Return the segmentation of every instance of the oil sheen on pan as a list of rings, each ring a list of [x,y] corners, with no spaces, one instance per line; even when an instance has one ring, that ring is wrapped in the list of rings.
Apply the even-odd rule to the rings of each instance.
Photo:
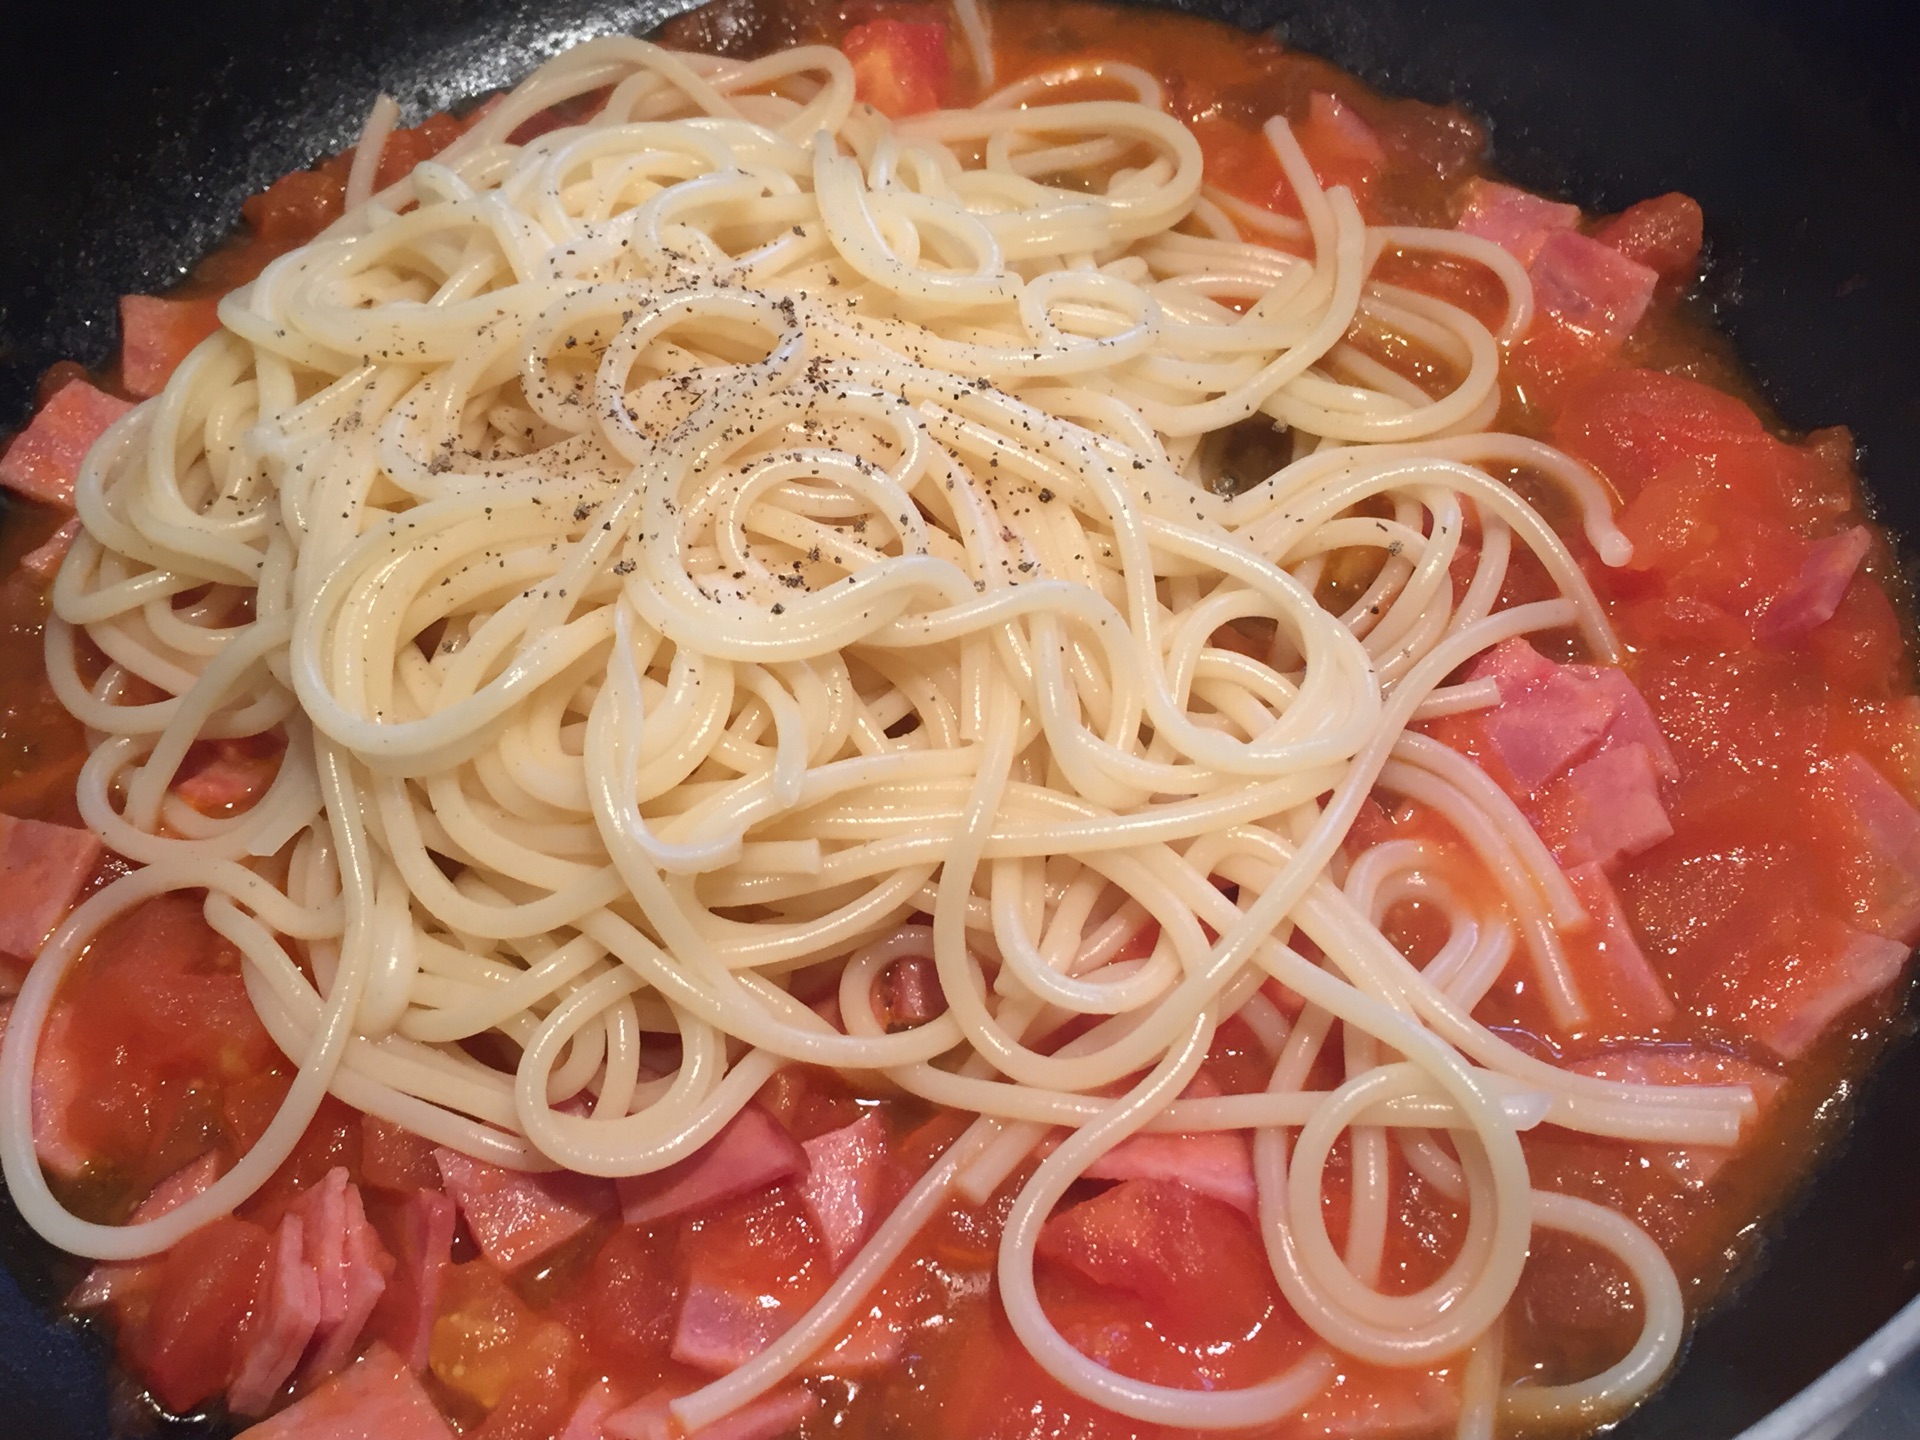
[[[1373,93],[1325,63],[1208,22],[1091,5],[725,7],[562,53],[511,92],[406,130],[382,97],[352,153],[277,182],[179,293],[125,298],[123,350],[105,374],[59,366],[5,454],[5,663],[42,697],[15,711],[0,788],[0,943],[7,987],[0,1162],[25,1220],[90,1265],[67,1304],[109,1324],[123,1370],[169,1414],[221,1413],[255,1437],[553,1437],[1476,1436],[1590,1433],[1657,1388],[1891,1023],[1920,912],[1917,708],[1884,537],[1864,516],[1847,433],[1783,434],[1690,308],[1703,217],[1683,194],[1594,217],[1497,180],[1471,117]]]

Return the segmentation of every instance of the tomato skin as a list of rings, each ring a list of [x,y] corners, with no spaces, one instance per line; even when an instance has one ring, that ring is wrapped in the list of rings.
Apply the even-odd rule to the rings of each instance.
[[[272,1237],[264,1227],[235,1217],[222,1217],[190,1233],[166,1253],[151,1281],[150,1299],[142,1315],[124,1317],[120,1340],[123,1356],[170,1412],[190,1414],[232,1382],[246,1328],[258,1305],[272,1251]]]

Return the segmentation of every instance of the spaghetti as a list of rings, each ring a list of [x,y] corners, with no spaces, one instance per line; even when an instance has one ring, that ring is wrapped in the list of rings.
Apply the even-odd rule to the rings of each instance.
[[[1603,662],[1619,648],[1578,563],[1550,524],[1492,472],[1523,465],[1562,493],[1606,564],[1630,555],[1597,479],[1549,447],[1495,432],[1499,347],[1531,318],[1526,273],[1499,247],[1460,233],[1366,226],[1345,189],[1322,190],[1283,119],[1265,129],[1304,218],[1275,215],[1203,186],[1199,148],[1144,72],[1107,62],[1020,80],[975,106],[892,122],[857,104],[846,58],[820,47],[739,63],[619,38],[586,43],[544,66],[435,159],[373,194],[391,101],[375,108],[341,222],[222,303],[222,329],[89,454],[76,496],[84,531],[58,579],[46,645],[59,696],[95,735],[78,793],[84,819],[137,868],[79,906],[30,972],[0,1055],[0,1160],[22,1214],[57,1245],[102,1259],[151,1255],[245,1200],[287,1156],[326,1093],[442,1144],[508,1167],[642,1175],[696,1152],[788,1061],[880,1074],[900,1090],[975,1116],[803,1319],[748,1364],[672,1405],[692,1431],[776,1387],[836,1334],[950,1193],[983,1195],[1039,1154],[1005,1227],[996,1279],[1015,1332],[1060,1384],[1134,1419],[1234,1430],[1290,1415],[1329,1381],[1337,1355],[1408,1367],[1468,1355],[1461,1435],[1490,1435],[1496,1416],[1607,1418],[1646,1392],[1673,1360],[1684,1324],[1678,1283],[1656,1244],[1620,1213],[1532,1187],[1517,1134],[1538,1123],[1659,1144],[1730,1144],[1754,1109],[1748,1087],[1630,1085],[1561,1070],[1512,1048],[1470,1013],[1508,964],[1530,965],[1557,1020],[1576,1026],[1587,1006],[1560,945],[1588,916],[1522,813],[1463,756],[1408,726],[1498,700],[1490,681],[1447,681],[1499,641],[1569,629]],[[34,1159],[33,1055],[60,980],[102,925],[152,895],[184,889],[243,956],[249,997],[299,1077],[264,1137],[211,1188],[150,1223],[101,1227],[61,1208]],[[1047,1318],[1032,1281],[1037,1232],[1077,1176],[1137,1130],[1252,1134],[1264,1244],[1283,1293],[1321,1343],[1265,1384],[1206,1393],[1125,1378],[1072,1347]],[[1610,1251],[1639,1292],[1641,1337],[1619,1363],[1578,1385],[1501,1387],[1502,1316],[1539,1227]],[[1380,1273],[1391,1150],[1470,1216],[1456,1257],[1427,1289],[1391,1295]],[[1453,893],[1412,840],[1342,851],[1359,807],[1376,788],[1435,807],[1488,867],[1496,899]],[[209,819],[171,790],[192,744],[280,730],[287,750],[269,790],[242,813]],[[1510,294],[1502,338],[1460,308],[1374,277],[1383,250],[1437,252],[1489,270]],[[1221,1022],[1240,1015],[1269,1050],[1265,1093],[1181,1098]],[[876,991],[892,963],[930,954],[949,1009],[890,1030]],[[1281,431],[1292,458],[1249,486],[1225,483],[1211,437],[1242,422]],[[1451,930],[1423,970],[1381,933],[1387,910],[1416,893]],[[1429,352],[1448,382],[1431,395],[1350,341],[1372,332]],[[1328,1157],[1344,1143],[1353,1169],[1344,1249],[1321,1214]],[[1551,577],[1554,599],[1499,602],[1516,546]],[[605,92],[592,119],[510,144],[530,117]],[[1363,577],[1339,611],[1315,599],[1336,567]],[[462,1046],[491,1033],[519,1056],[507,1074]],[[1332,1034],[1345,1048],[1339,1085],[1308,1088]],[[837,1013],[791,992],[831,972]]]

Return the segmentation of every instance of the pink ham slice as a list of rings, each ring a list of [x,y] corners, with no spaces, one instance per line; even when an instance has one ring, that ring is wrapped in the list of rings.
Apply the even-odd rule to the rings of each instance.
[[[1492,241],[1516,256],[1524,264],[1530,265],[1552,234],[1574,230],[1582,217],[1576,205],[1554,202],[1509,185],[1476,179],[1467,185],[1467,205],[1455,228]]]
[[[1590,863],[1567,869],[1566,875],[1595,929],[1591,942],[1591,962],[1578,967],[1579,988],[1595,1020],[1610,1030],[1643,1033],[1672,1019],[1678,1012],[1661,979],[1645,957],[1610,882],[1598,864]]]
[[[70,519],[59,526],[47,540],[21,558],[20,568],[44,581],[51,581],[59,568],[80,530],[78,519]]]
[[[391,1346],[417,1374],[427,1366],[430,1339],[448,1266],[452,1265],[452,1248],[457,1221],[455,1202],[438,1191],[417,1190],[406,1200],[396,1223],[395,1270],[369,1324],[369,1334]]]
[[[826,1244],[832,1268],[838,1272],[865,1242],[875,1219],[887,1157],[886,1130],[878,1114],[869,1112],[855,1123],[804,1142],[807,1171],[798,1188],[802,1200]]]
[[[1549,786],[1542,796],[1543,830],[1563,866],[1597,862],[1604,870],[1671,837],[1674,829],[1659,796],[1657,778],[1651,756],[1644,745],[1633,743],[1609,749],[1574,767],[1564,779]]]
[[[390,1350],[377,1345],[360,1361],[271,1418],[241,1433],[244,1440],[454,1440],[454,1434],[416,1377]]]
[[[293,1206],[303,1224],[305,1261],[316,1277],[320,1319],[304,1373],[309,1377],[328,1374],[345,1363],[354,1352],[395,1265],[367,1219],[358,1187],[349,1182],[345,1168],[336,1167]]]
[[[1910,945],[1920,938],[1920,811],[1865,758],[1851,751],[1834,764],[1832,774],[1837,793],[1850,812],[1878,879],[1870,907],[1862,917],[1865,927],[1883,936]]]
[[[489,1260],[507,1271],[549,1253],[575,1236],[612,1207],[612,1188],[603,1180],[567,1172],[535,1174],[504,1169],[442,1147],[435,1150],[435,1158],[448,1192],[457,1200],[473,1237]]]
[[[1171,1181],[1226,1203],[1252,1217],[1256,1210],[1257,1196],[1250,1148],[1244,1136],[1233,1132],[1220,1131],[1189,1134],[1146,1132],[1135,1134],[1105,1154],[1085,1171],[1087,1178],[1118,1181],[1137,1180]]]
[[[711,1140],[693,1155],[650,1175],[622,1178],[617,1182],[625,1221],[633,1225],[648,1224],[701,1207],[709,1207],[807,1174],[807,1153],[771,1113],[756,1102],[751,1102]]]
[[[1658,273],[1598,241],[1568,229],[1547,234],[1529,266],[1537,307],[1586,334],[1611,342],[1621,341],[1639,324],[1659,283]]]
[[[26,959],[34,958],[50,933],[66,914],[93,873],[102,852],[102,842],[89,830],[0,814],[0,952]]]
[[[83,380],[69,381],[46,403],[0,457],[0,484],[31,499],[70,510],[80,465],[89,447],[132,407],[130,402],[110,396]]]
[[[605,1381],[597,1381],[579,1400],[555,1440],[604,1440],[606,1420],[620,1407],[614,1393]]]
[[[1501,693],[1501,702],[1486,719],[1488,737],[1520,792],[1532,792],[1592,753],[1634,743],[1644,747],[1659,779],[1677,778],[1678,766],[1644,698],[1623,671],[1609,667],[1556,664],[1540,656],[1523,639],[1514,639],[1483,656],[1470,672],[1473,678],[1493,678]]]
[[[142,295],[125,295],[120,302],[122,333],[121,367],[123,383],[132,394],[145,398],[158,394],[179,364],[200,342],[219,328],[216,299],[209,297],[182,300]]]
[[[1726,1086],[1744,1084],[1752,1091],[1758,1112],[1763,1116],[1786,1082],[1783,1077],[1759,1064],[1719,1051],[1684,1045],[1626,1045],[1569,1063],[1568,1070],[1616,1082],[1663,1086]],[[1705,1187],[1737,1152],[1738,1146],[1642,1146],[1647,1157],[1691,1189]]]
[[[684,1440],[775,1440],[798,1430],[820,1405],[816,1395],[800,1385],[766,1395],[697,1430],[684,1433]],[[673,1396],[661,1389],[610,1416],[603,1422],[602,1433],[609,1440],[674,1440],[682,1434],[674,1424],[668,1407]]]
[[[321,1323],[320,1281],[306,1259],[305,1225],[299,1213],[286,1213],[276,1233],[274,1255],[257,1328],[250,1335],[227,1395],[229,1410],[238,1415],[259,1415],[266,1411],[288,1383]]]
[[[768,1296],[701,1274],[697,1268],[689,1280],[678,1317],[671,1349],[672,1359],[684,1365],[716,1374],[727,1374],[761,1352],[791,1325],[795,1315],[790,1308],[767,1304]]]
[[[1773,645],[1791,644],[1833,617],[1870,546],[1870,533],[1865,526],[1857,526],[1812,543],[1794,583],[1771,603],[1757,623],[1756,634],[1762,642]]]
[[[1794,968],[1773,996],[1774,1006],[1756,1030],[1756,1037],[1778,1056],[1790,1060],[1804,1053],[1833,1021],[1864,1000],[1897,981],[1911,953],[1908,944],[1865,931],[1847,930],[1836,941],[1820,942],[1820,951],[1796,956]]]
[[[159,1219],[206,1190],[218,1179],[223,1167],[218,1153],[209,1151],[159,1183],[133,1211],[129,1223],[139,1224]],[[149,1261],[105,1261],[95,1265],[67,1299],[69,1308],[75,1310],[97,1308],[111,1303],[130,1278],[139,1273]]]

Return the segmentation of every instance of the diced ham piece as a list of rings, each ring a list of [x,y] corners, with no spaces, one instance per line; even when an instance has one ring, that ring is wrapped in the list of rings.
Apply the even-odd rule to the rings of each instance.
[[[1475,178],[1467,187],[1467,204],[1455,228],[1495,242],[1516,256],[1524,264],[1530,265],[1552,234],[1573,231],[1582,217],[1578,206],[1552,201],[1512,186]]]
[[[569,1172],[530,1173],[507,1170],[442,1147],[434,1152],[447,1191],[455,1198],[481,1251],[502,1270],[510,1270],[548,1253],[568,1241],[612,1207],[612,1189],[605,1181]]]
[[[896,1026],[915,1026],[929,1022],[945,1012],[947,1005],[933,956],[904,956],[893,962],[883,974],[879,988],[882,1003],[880,1019],[890,1029]]]
[[[1472,667],[1472,677],[1476,679],[1493,679],[1504,701],[1515,699],[1550,680],[1561,667],[1540,653],[1523,638],[1515,638],[1504,642],[1483,654]]]
[[[1792,643],[1833,617],[1870,546],[1870,533],[1864,525],[1855,527],[1811,543],[1796,580],[1761,615],[1756,627],[1757,637],[1766,643],[1776,645]]]
[[[31,499],[70,510],[80,466],[89,447],[132,407],[132,403],[104,393],[83,379],[73,379],[63,386],[36,414],[26,430],[20,433],[0,458],[0,484]]]
[[[605,1423],[619,1407],[615,1395],[605,1381],[597,1381],[579,1400],[555,1440],[602,1440],[607,1433]]]
[[[629,1224],[647,1224],[702,1207],[706,1207],[806,1175],[808,1162],[805,1150],[767,1109],[751,1101],[711,1141],[690,1156],[650,1175],[622,1178],[617,1182],[625,1221]]]
[[[1607,245],[1571,230],[1557,230],[1545,237],[1529,267],[1537,307],[1575,329],[1609,342],[1622,340],[1635,328],[1650,304],[1660,277],[1656,272]]]
[[[1862,917],[1866,927],[1882,936],[1909,945],[1920,939],[1920,811],[1865,758],[1851,751],[1834,764],[1832,773],[1836,790],[1847,807],[1878,873],[1878,882],[1870,907]]]
[[[455,1202],[438,1191],[422,1189],[409,1196],[394,1224],[395,1270],[369,1323],[369,1332],[392,1347],[415,1372],[423,1372],[427,1364],[432,1328],[437,1315],[446,1272],[452,1263],[452,1248],[456,1225]]]
[[[1661,780],[1672,782],[1680,777],[1678,763],[1645,698],[1624,671],[1610,667],[1570,666],[1575,672],[1587,675],[1608,699],[1614,714],[1598,748],[1603,753],[1613,748],[1634,745],[1644,748],[1656,774]]]
[[[1568,1070],[1616,1082],[1662,1086],[1749,1086],[1759,1113],[1764,1114],[1785,1084],[1785,1078],[1761,1065],[1721,1051],[1681,1045],[1626,1045],[1569,1063]],[[1706,1186],[1735,1154],[1738,1146],[1642,1146],[1647,1157],[1692,1189]]]
[[[306,1262],[316,1276],[320,1318],[313,1352],[304,1371],[309,1376],[326,1375],[350,1359],[395,1267],[366,1216],[358,1187],[348,1180],[345,1168],[336,1167],[298,1200],[293,1208],[302,1220]]]
[[[1658,781],[1650,753],[1638,743],[1610,748],[1575,766],[1564,779],[1551,785],[1542,797],[1543,829],[1563,865],[1595,863],[1608,870],[1624,858],[1634,856],[1673,836],[1673,826],[1658,793]]]
[[[787,1329],[795,1318],[792,1310],[765,1304],[763,1295],[696,1273],[689,1280],[676,1325],[670,1355],[679,1363],[716,1374],[728,1373],[750,1360]]]
[[[1144,1132],[1135,1134],[1097,1160],[1085,1172],[1089,1179],[1169,1181],[1228,1204],[1251,1217],[1256,1211],[1257,1195],[1250,1148],[1245,1136],[1228,1130],[1190,1134]]]
[[[266,1412],[289,1381],[322,1321],[319,1280],[307,1260],[304,1221],[297,1212],[284,1215],[275,1237],[274,1255],[257,1324],[247,1337],[237,1372],[227,1391],[228,1408],[237,1415],[258,1415]]]
[[[50,583],[78,535],[81,527],[77,518],[65,521],[41,544],[20,559],[20,568],[40,579]]]
[[[800,1197],[825,1242],[833,1269],[839,1271],[864,1243],[875,1220],[887,1158],[886,1127],[878,1114],[870,1111],[853,1124],[806,1141],[803,1146],[808,1168],[799,1186]]]
[[[1569,868],[1565,873],[1592,924],[1590,963],[1577,965],[1577,984],[1594,1020],[1616,1030],[1641,1033],[1672,1019],[1678,1012],[1661,979],[1645,957],[1610,882],[1598,864],[1590,863]]]
[[[71,907],[92,874],[104,847],[90,830],[0,814],[0,952],[26,959],[34,958],[50,933]]]
[[[1822,954],[1796,955],[1794,968],[1780,991],[1773,996],[1774,1006],[1757,1032],[1757,1038],[1784,1059],[1793,1059],[1805,1052],[1833,1021],[1862,1001],[1897,981],[1911,953],[1908,944],[1865,931],[1847,930]]]
[[[209,1151],[159,1183],[133,1210],[129,1223],[138,1224],[157,1220],[206,1190],[219,1178],[223,1168],[219,1154]],[[95,1265],[67,1299],[68,1307],[76,1311],[108,1305],[128,1279],[138,1273],[149,1261],[104,1261]]]
[[[242,1432],[242,1440],[454,1440],[454,1434],[416,1377],[390,1350],[377,1345],[360,1361],[271,1418]]]
[[[217,312],[218,298],[170,299],[141,295],[125,295],[120,300],[122,380],[129,392],[143,398],[159,394],[175,369],[196,346],[219,328]]]
[[[1555,664],[1538,655],[1522,638],[1499,645],[1473,666],[1472,677],[1495,679],[1502,701],[1487,717],[1487,734],[1519,791],[1532,792],[1595,752],[1628,745],[1642,745],[1658,777],[1677,778],[1678,766],[1642,695],[1623,671],[1611,667]]]
[[[685,1440],[774,1440],[797,1431],[819,1406],[818,1398],[804,1386],[793,1386],[762,1397],[685,1436]],[[668,1407],[673,1396],[662,1389],[606,1418],[601,1432],[610,1440],[673,1440],[677,1433]]]

